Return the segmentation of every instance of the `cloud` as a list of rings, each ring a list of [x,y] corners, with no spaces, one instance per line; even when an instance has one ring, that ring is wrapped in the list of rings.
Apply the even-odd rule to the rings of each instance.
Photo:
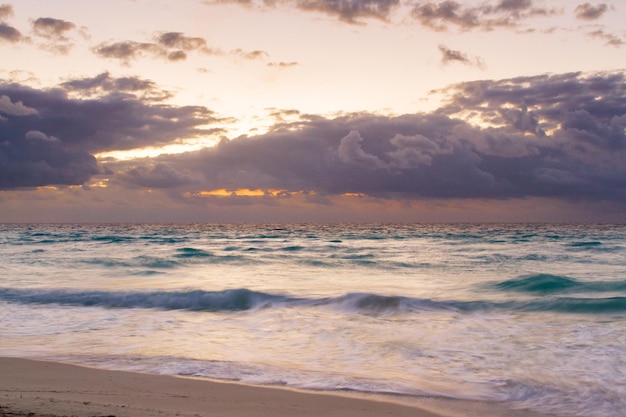
[[[504,116],[509,111],[532,114],[535,119],[541,119],[541,125],[547,130],[558,128],[565,115],[576,110],[587,110],[593,113],[596,118],[618,117],[624,110],[625,101],[624,72],[617,72],[585,73],[578,72],[552,75],[550,74],[501,80],[489,80],[460,83],[442,91],[449,95],[447,104],[439,110],[440,113],[451,114],[474,112],[481,115],[484,122],[497,125],[509,125],[519,130],[521,126]]]
[[[50,18],[38,18],[32,23],[34,32],[39,36],[59,40],[68,40],[65,34],[77,27],[74,23],[58,19]]]
[[[179,169],[173,167],[162,163],[158,163],[154,165],[134,167],[121,174],[121,180],[151,189],[156,188],[171,188],[194,183],[198,181],[193,174],[183,168]]]
[[[7,4],[4,4],[0,5],[0,21],[4,21],[7,18],[12,16],[13,14],[13,9],[12,5]]]
[[[271,62],[267,64],[268,66],[273,67],[283,68],[287,68],[300,65],[298,62],[293,61],[291,62]]]
[[[53,136],[48,136],[44,133],[39,131],[28,131],[25,136],[26,139],[31,140],[47,141],[51,142],[55,142],[57,143],[61,141],[57,138]]]
[[[602,3],[595,6],[589,3],[581,4],[575,8],[575,12],[576,18],[583,20],[594,20],[598,19],[604,15],[604,14],[609,8],[606,4]]]
[[[13,103],[9,97],[3,94],[0,98],[0,112],[8,115],[17,116],[24,116],[29,115],[38,114],[37,110],[23,105],[23,103],[19,101]]]
[[[388,21],[393,11],[401,6],[401,0],[255,0],[216,0],[203,2],[208,5],[223,4],[237,4],[247,8],[256,7],[262,9],[281,7],[292,7],[306,12],[323,13],[333,17],[344,23],[353,24],[364,24],[363,19],[375,19],[383,21]]]
[[[474,57],[470,58],[467,54],[463,53],[463,52],[450,49],[444,45],[439,45],[439,49],[442,54],[441,62],[445,65],[450,63],[457,62],[465,65],[474,66],[481,68],[485,67],[483,60],[479,57]]]
[[[13,16],[13,9],[12,5],[6,4],[2,4],[0,7],[0,41],[4,41],[12,43],[16,43],[26,39],[28,39],[23,37],[20,31],[6,23],[6,19]]]
[[[367,169],[382,169],[386,168],[386,164],[380,160],[377,156],[368,153],[363,150],[360,143],[364,140],[361,136],[359,131],[353,130],[340,140],[337,151],[337,155],[342,162],[349,164],[361,166]]]
[[[69,82],[64,84],[68,90],[60,88],[48,90],[39,90],[15,84],[0,84],[0,96],[5,95],[12,98],[14,102],[23,102],[25,106],[35,109],[38,114],[11,118],[0,125],[0,137],[9,137],[22,136],[27,130],[38,130],[60,138],[66,146],[91,152],[98,152],[114,150],[124,150],[168,144],[180,138],[204,137],[219,132],[220,128],[210,128],[205,126],[222,122],[213,112],[203,106],[175,106],[155,103],[130,93],[130,83],[141,81],[132,79],[122,79],[118,81],[108,79],[112,85],[121,85],[127,89],[124,95],[115,92],[94,98],[70,98],[66,91],[78,89],[80,84]],[[78,80],[86,84],[83,89],[95,88],[97,81],[91,86],[84,80]]]
[[[340,20],[347,23],[359,23],[359,19],[368,18],[373,18],[381,20],[387,20],[392,10],[401,4],[399,0],[300,0],[296,2],[296,7],[302,10],[320,12],[335,16]]]
[[[68,90],[89,90],[100,89],[106,91],[141,91],[153,89],[157,87],[153,81],[141,79],[137,77],[129,77],[113,78],[107,71],[91,78],[74,79],[63,83],[62,86]]]
[[[517,28],[525,20],[535,17],[552,15],[559,12],[554,9],[535,7],[532,0],[500,0],[496,2],[486,2],[478,6],[466,6],[454,0],[446,0],[440,2],[420,1],[413,7],[411,15],[424,26],[439,31],[446,31],[453,27],[463,30],[471,30],[476,29],[488,31],[498,27],[511,28]]]
[[[190,37],[185,35],[181,32],[158,32],[153,37],[153,42],[142,42],[128,41],[101,43],[93,49],[94,53],[104,58],[118,59],[128,66],[131,61],[144,57],[159,58],[172,62],[183,61],[188,58],[188,54],[193,52],[206,55],[219,56],[224,56],[229,55],[241,57],[245,59],[254,60],[264,59],[270,55],[263,51],[259,50],[251,51],[245,51],[241,49],[235,49],[229,52],[224,51],[218,48],[209,47],[207,42],[204,38],[198,37]]]
[[[8,41],[9,42],[14,43],[18,42],[23,39],[21,32],[13,27],[6,24],[0,21],[0,40]]]
[[[209,136],[221,132],[220,127],[210,127],[224,121],[207,108],[200,106],[173,106],[160,103],[153,98],[143,98],[146,93],[157,90],[152,82],[132,77],[115,78],[105,73],[95,77],[68,81],[56,88],[41,90],[17,84],[0,83],[0,178],[0,187],[5,189],[56,184],[81,184],[99,171],[92,154],[105,151],[131,149],[169,144],[181,139]],[[70,93],[79,95],[73,98]]]
[[[597,29],[586,34],[590,37],[597,39],[605,40],[607,46],[611,46],[620,47],[626,43],[623,39],[618,36],[614,34],[608,33],[601,29]]]
[[[352,113],[330,118],[291,111],[276,111],[277,124],[266,134],[240,137],[198,151],[147,159],[103,163],[109,179],[121,189],[158,189],[178,200],[200,205],[203,199],[248,201],[258,193],[268,205],[274,198],[302,198],[325,205],[346,194],[391,200],[468,199],[507,199],[548,198],[565,200],[626,202],[626,74],[619,72],[554,74],[460,83],[444,89],[447,100],[440,108],[429,113],[389,116],[367,113]],[[214,114],[204,107],[173,107],[141,99],[143,92],[157,88],[147,80],[132,78],[118,79],[105,72],[95,77],[68,81],[53,90],[39,90],[12,84],[0,86],[1,104],[12,111],[2,113],[6,120],[0,121],[2,185],[5,189],[54,183],[73,184],[83,181],[99,169],[90,155],[95,152],[158,145],[214,133],[205,125],[220,122]],[[95,99],[71,98],[68,92],[99,90]],[[225,193],[219,190],[245,190],[241,193]]]
[[[231,54],[238,56],[245,59],[252,60],[263,60],[270,56],[267,52],[260,50],[249,51],[245,51],[240,49],[236,49],[232,51],[231,50]]]
[[[134,76],[128,77],[113,77],[107,71],[94,77],[70,80],[61,84],[62,88],[69,92],[76,93],[82,97],[96,97],[106,95],[113,93],[118,94],[129,94],[140,97],[144,100],[161,101],[171,97],[172,94],[159,88],[153,81],[139,78]]]
[[[0,189],[9,189],[21,187],[32,187],[56,184],[69,185],[78,185],[82,184],[99,171],[94,157],[86,152],[82,151],[73,151],[65,149],[60,141],[39,131],[28,131],[24,137],[6,137],[2,134],[4,141],[0,143]]]
[[[186,51],[200,50],[203,51],[210,51],[207,45],[207,41],[205,39],[198,37],[189,37],[180,32],[166,32],[155,36],[157,43],[168,48],[174,48]]]
[[[460,83],[447,89],[448,103],[432,113],[387,116],[365,113],[348,114],[329,119],[305,114],[291,124],[283,122],[266,134],[223,141],[213,148],[185,154],[162,156],[148,165],[136,161],[110,167],[128,186],[157,185],[166,172],[180,181],[162,181],[183,199],[189,195],[202,196],[201,190],[284,190],[284,199],[296,192],[307,192],[320,198],[345,195],[360,195],[389,199],[475,199],[544,198],[593,201],[602,200],[626,203],[626,75],[621,72],[591,74],[575,73]],[[168,168],[160,172],[152,172],[156,163]]]
[[[32,22],[33,34],[45,42],[39,45],[43,49],[56,53],[67,54],[74,44],[67,35],[76,28],[75,24],[68,21],[46,17],[36,19]]]
[[[102,43],[94,48],[93,50],[95,54],[105,58],[117,59],[128,65],[130,61],[147,55],[154,57],[163,57],[169,60],[169,54],[166,49],[155,43],[143,43],[131,41],[120,41],[122,42]],[[174,59],[170,59],[174,61],[179,60],[180,57],[174,55]]]

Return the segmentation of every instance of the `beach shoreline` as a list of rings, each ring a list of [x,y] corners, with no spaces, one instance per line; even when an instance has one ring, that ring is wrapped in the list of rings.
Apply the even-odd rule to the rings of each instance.
[[[254,386],[236,383],[98,369],[63,363],[17,358],[1,357],[0,365],[0,416],[28,416],[32,417],[65,416],[85,417],[90,416],[140,417],[163,416],[227,416],[236,417],[287,416],[372,417],[381,415],[403,417],[442,417],[443,415],[414,406],[363,397],[330,393],[307,392],[281,387]]]
[[[286,417],[299,416],[352,417],[481,417],[487,415],[494,417],[546,417],[546,415],[506,408],[503,404],[429,397],[411,398],[351,392],[311,391],[281,386],[263,386],[227,381],[168,375],[147,374],[118,370],[109,370],[74,364],[37,359],[10,357],[0,357],[0,417],[92,417],[96,416],[117,417],[210,417],[217,416],[240,417]]]

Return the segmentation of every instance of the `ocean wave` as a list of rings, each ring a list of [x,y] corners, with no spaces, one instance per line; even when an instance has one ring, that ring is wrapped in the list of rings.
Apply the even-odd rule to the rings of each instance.
[[[306,249],[302,246],[296,245],[291,245],[293,246],[289,246],[281,248],[280,250],[287,252],[293,252],[300,251]]]
[[[626,281],[602,281],[588,282],[580,281],[570,277],[548,274],[534,274],[536,275],[523,276],[500,282],[489,286],[504,291],[521,292],[543,294],[585,292],[591,292],[595,293],[602,292],[617,292],[626,291]]]
[[[570,277],[547,274],[535,274],[537,275],[524,276],[500,282],[493,285],[498,289],[507,291],[530,292],[559,292],[567,289],[571,289],[581,285],[581,283]]]
[[[177,261],[161,258],[141,255],[130,259],[102,258],[89,258],[80,260],[79,262],[90,265],[95,265],[107,268],[129,268],[142,267],[151,268],[168,269],[175,268],[181,264]]]
[[[94,236],[89,240],[96,242],[108,244],[112,244],[126,242],[130,242],[136,239],[132,236],[116,235],[103,235],[101,236]]]
[[[569,244],[569,246],[574,247],[596,247],[602,245],[602,241],[576,241],[578,242],[573,242]]]
[[[588,314],[621,313],[626,312],[626,297],[590,298],[566,297],[543,300],[527,303],[521,306],[520,310],[528,311],[549,312],[556,312],[576,314]]]
[[[591,298],[563,297],[518,301],[485,301],[437,300],[363,293],[350,293],[335,297],[316,298],[296,297],[253,291],[245,288],[219,291],[192,290],[188,291],[163,291],[141,292],[46,290],[0,288],[0,300],[11,303],[30,304],[47,304],[86,307],[119,308],[135,308],[169,310],[180,310],[214,312],[232,312],[271,308],[328,308],[345,313],[377,316],[434,312],[446,312],[458,314],[467,314],[498,311],[547,312],[583,314],[626,313],[626,297]]]
[[[206,258],[215,256],[211,253],[203,250],[190,247],[183,247],[185,248],[180,248],[175,251],[178,252],[174,256],[178,258]]]
[[[216,264],[227,263],[243,263],[245,264],[257,262],[242,255],[220,255],[204,250],[191,247],[178,248],[173,256],[185,263],[191,263],[195,264],[200,263]]]
[[[286,297],[241,289],[212,292],[199,290],[176,292],[162,291],[142,292],[86,291],[0,289],[0,299],[9,302],[25,304],[50,304],[89,307],[122,308],[136,308],[170,310],[209,311],[209,312],[250,310],[268,306],[272,303],[287,301]]]

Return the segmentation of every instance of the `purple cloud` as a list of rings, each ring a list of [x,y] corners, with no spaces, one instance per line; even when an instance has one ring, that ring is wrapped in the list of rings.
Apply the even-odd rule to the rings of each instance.
[[[595,6],[589,3],[584,3],[576,7],[575,12],[576,18],[583,20],[594,20],[598,19],[604,15],[608,11],[609,7],[604,3],[596,5]]]
[[[21,41],[23,38],[21,32],[13,27],[6,24],[0,21],[0,39],[8,42],[15,43]]]
[[[450,49],[444,45],[439,45],[439,49],[442,54],[441,62],[445,65],[451,63],[457,62],[465,65],[474,66],[481,68],[485,67],[484,61],[479,57],[470,57],[466,54],[460,51]]]
[[[372,18],[380,20],[387,20],[391,11],[401,4],[399,0],[301,0],[296,3],[296,7],[302,10],[320,12],[335,16],[340,20],[344,22],[353,24],[360,23],[360,19],[368,18]]]
[[[224,121],[207,108],[199,106],[173,106],[160,103],[157,96],[168,97],[167,93],[159,93],[153,82],[132,77],[115,78],[105,73],[93,78],[68,81],[56,89],[40,90],[16,84],[0,83],[0,188],[8,189],[18,187],[58,184],[81,184],[98,171],[93,153],[110,150],[131,149],[172,143],[179,138],[203,137],[220,132],[220,127],[206,127]],[[70,92],[80,98],[69,97]]]
[[[152,162],[161,166],[158,173],[140,163],[126,162],[111,166],[128,185],[156,184],[166,171],[177,180],[166,182],[181,194],[203,190],[228,189],[275,190],[314,192],[320,197],[352,193],[393,199],[470,198],[495,199],[538,197],[591,200],[602,199],[626,203],[626,94],[624,73],[592,74],[575,73],[464,83],[452,86],[446,91],[450,101],[436,112],[392,117],[365,113],[349,114],[331,119],[303,114],[297,122],[277,124],[268,134],[223,141],[215,147],[180,155],[163,156]],[[471,124],[458,116],[468,112],[484,122],[480,125]]]
[[[445,31],[453,27],[463,30],[492,30],[497,27],[510,28],[518,28],[520,23],[532,17],[553,15],[558,12],[554,9],[535,7],[532,0],[501,0],[497,2],[487,2],[478,6],[468,5],[452,0],[447,0],[439,2],[420,1],[415,4],[412,11],[412,16],[424,26],[440,31]]]
[[[266,52],[261,50],[247,51],[238,48],[228,52],[222,50],[218,48],[210,47],[205,39],[200,37],[189,37],[180,32],[162,32],[154,35],[153,42],[144,42],[126,41],[102,43],[94,48],[93,52],[100,57],[121,60],[124,64],[129,65],[131,61],[144,57],[159,58],[172,62],[183,61],[188,58],[188,54],[193,52],[206,55],[221,56],[231,55],[241,57],[245,59],[254,60],[264,59],[270,55]]]

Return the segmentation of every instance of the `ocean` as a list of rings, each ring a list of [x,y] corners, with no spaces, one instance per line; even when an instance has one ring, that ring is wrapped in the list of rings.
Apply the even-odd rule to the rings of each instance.
[[[55,360],[105,368],[331,391],[367,393],[406,398],[437,398],[499,405],[509,410],[526,410],[538,415],[624,417],[626,408],[626,225],[435,225],[343,224],[43,225],[0,225],[0,355]]]

